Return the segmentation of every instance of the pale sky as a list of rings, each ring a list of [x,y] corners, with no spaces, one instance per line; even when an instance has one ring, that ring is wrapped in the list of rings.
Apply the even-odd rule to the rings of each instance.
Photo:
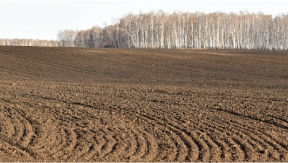
[[[22,38],[45,39],[56,39],[57,32],[64,29],[73,29],[78,30],[90,28],[95,25],[104,26],[104,25],[113,23],[113,19],[119,18],[129,13],[135,13],[135,14],[153,11],[163,10],[165,12],[172,13],[173,11],[190,12],[212,12],[219,11],[228,13],[233,12],[245,11],[252,12],[262,12],[266,14],[271,14],[274,16],[288,13],[288,0],[0,0],[0,38]]]

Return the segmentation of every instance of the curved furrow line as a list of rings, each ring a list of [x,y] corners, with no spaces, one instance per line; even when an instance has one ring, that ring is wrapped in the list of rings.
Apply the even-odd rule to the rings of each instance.
[[[26,153],[32,158],[36,157],[38,155],[28,148],[31,139],[34,134],[32,126],[28,120],[19,113],[17,112],[16,108],[12,107],[15,109],[8,108],[6,107],[8,115],[6,115],[4,119],[8,119],[10,123],[5,126],[5,132],[12,130],[13,130],[12,135],[9,135],[7,132],[4,136],[0,131],[1,136],[0,140],[1,139],[5,142]],[[9,104],[5,106],[9,106],[11,103],[8,101],[4,100],[5,103]]]
[[[281,159],[282,155],[279,156],[278,154],[287,151],[286,145],[281,143],[281,142],[274,137],[266,133],[262,130],[257,129],[259,128],[250,127],[254,125],[246,125],[234,122],[235,121],[230,121],[229,123],[229,127],[231,127],[235,129],[235,132],[239,132],[241,128],[241,132],[245,134],[250,138],[248,139],[258,143],[253,143],[256,144],[263,146],[257,149],[259,150],[254,152],[257,153],[261,153],[261,155],[267,154],[266,155],[266,157],[267,159],[272,157],[273,158],[277,160]],[[221,123],[219,120],[218,123]],[[228,124],[225,125],[228,126]],[[260,157],[263,158],[263,156]],[[266,149],[268,148],[269,150]]]
[[[213,157],[211,155],[211,149],[208,142],[204,140],[202,140],[202,138],[196,135],[193,137],[192,135],[192,139],[194,139],[194,143],[195,141],[199,149],[200,149],[199,153],[198,158],[195,158],[195,156],[192,160],[195,160],[207,161],[212,160],[209,158]],[[186,122],[184,121],[179,121],[179,119],[177,119],[173,116],[166,113],[168,112],[163,111],[160,113],[165,113],[165,116],[168,121],[169,119],[169,124],[172,126],[177,126],[180,124]],[[189,133],[189,135],[191,135],[189,131],[191,129],[187,129],[184,127],[180,129],[183,131]],[[197,124],[193,124],[192,130],[198,129]],[[210,144],[213,144],[213,147],[218,148],[216,143],[212,143],[212,141],[210,141]],[[150,109],[154,112],[157,113],[159,113],[159,110],[154,109]],[[155,116],[159,119],[162,119],[162,121],[166,121],[161,118],[163,117],[159,117]],[[186,159],[183,160],[191,160],[186,158]],[[183,125],[186,126],[187,124]],[[190,154],[189,157],[191,156]],[[191,127],[190,125],[189,127]],[[179,160],[178,158],[177,160]]]
[[[231,156],[232,157],[230,152],[226,152],[229,151],[230,147],[223,139],[225,138],[221,137],[218,136],[219,135],[223,134],[223,131],[220,132],[219,130],[214,130],[213,133],[217,135],[217,136],[212,136],[209,133],[205,132],[207,134],[205,135],[209,135],[211,136],[208,136],[211,141],[212,141],[211,144],[215,143],[219,148],[220,149],[219,154],[219,157],[215,156],[213,156],[213,152],[210,157],[215,157],[216,161],[217,159],[221,159],[218,161],[226,161],[231,160]],[[214,154],[217,155],[218,155],[218,154]]]
[[[121,109],[121,111],[125,111],[125,112],[130,114],[133,116],[137,116],[138,118],[147,120],[154,123],[158,126],[169,129],[169,131],[175,132],[178,137],[178,140],[180,140],[184,143],[188,150],[186,154],[184,159],[181,161],[186,161],[201,160],[201,156],[199,160],[199,155],[200,151],[199,150],[201,145],[200,144],[196,142],[195,137],[192,136],[191,132],[190,132],[178,127],[179,124],[177,122],[173,122],[176,124],[172,124],[170,120],[169,122],[161,117],[155,116],[155,119],[153,116],[149,116],[145,114],[140,114],[137,112],[130,110],[125,109]],[[109,108],[116,111],[120,111],[114,108]]]
[[[76,129],[72,130],[76,133],[77,137],[75,140],[77,141],[74,147],[72,147],[74,148],[69,150],[69,155],[68,153],[65,157],[65,160],[72,161],[74,161],[83,160],[86,155],[90,153],[90,156],[94,156],[93,154],[91,155],[92,151],[93,151],[95,155],[95,143],[88,138],[89,137],[90,137],[92,133],[87,132],[89,131],[75,130]],[[113,136],[112,136],[113,138],[115,137]],[[87,134],[89,135],[86,135]]]
[[[223,136],[222,137],[223,141],[228,145],[229,149],[228,148],[229,152],[233,155],[231,155],[231,159],[235,161],[242,161],[247,160],[250,156],[250,155],[253,150],[253,145],[251,144],[251,140],[246,138],[246,135],[240,132],[241,131],[232,132],[229,130],[226,129],[230,127],[225,124],[225,123],[221,125],[221,124],[217,122],[217,125],[215,126],[210,125],[210,123],[205,123],[205,127],[206,126],[210,129],[206,131],[209,132],[212,134],[215,132],[216,132]],[[222,157],[226,155],[225,154],[227,153],[223,152]],[[231,148],[232,150],[233,148],[232,153],[231,152]],[[225,133],[225,135],[222,134]],[[242,137],[244,136],[245,138]]]
[[[49,132],[44,132],[42,137],[47,140],[47,139],[51,140],[48,147],[49,152],[48,157],[53,158],[55,159],[60,158],[64,155],[64,151],[65,145],[66,147],[68,143],[66,138],[64,137],[67,137],[67,134],[64,128],[60,128],[56,131],[58,132],[53,132],[53,134],[49,134]],[[42,145],[44,146],[48,145],[46,143]]]
[[[242,119],[247,119],[260,122],[264,123],[271,126],[275,126],[274,127],[283,129],[287,131],[288,130],[288,126],[283,125],[283,124],[272,121],[266,119],[262,119],[251,115],[245,115],[229,110],[221,108],[209,108],[212,110],[218,111],[224,113],[232,115]]]
[[[254,137],[249,135],[250,134],[244,131],[246,130],[243,130],[231,127],[230,129],[233,134],[238,136],[232,136],[238,140],[239,144],[243,144],[242,147],[243,151],[247,154],[246,156],[246,160],[243,161],[251,160],[255,160],[256,161],[258,157],[258,156],[254,154],[257,154],[257,149],[261,149],[265,148],[265,145],[261,143],[262,142],[258,140]],[[262,157],[267,157],[266,155],[262,155]]]
[[[5,123],[6,125],[2,127],[5,127],[5,135],[6,135],[11,138],[16,142],[20,142],[22,137],[24,133],[25,128],[21,121],[20,117],[19,117],[17,112],[13,109],[7,106],[9,106],[10,103],[6,102],[5,100],[5,103],[8,103],[8,105],[6,104],[5,104],[7,112],[7,115],[6,113],[4,118],[3,116],[2,122],[3,120],[7,120],[11,123]],[[9,131],[13,134],[10,135],[8,133]],[[14,130],[12,131],[10,131],[10,130]]]
[[[105,144],[104,133],[99,130],[96,131],[95,129],[91,130],[90,131],[92,135],[92,140],[89,141],[91,141],[88,146],[89,150],[87,152],[82,155],[82,158],[87,161],[91,161],[97,157],[96,160],[99,159],[99,155],[102,148]]]
[[[183,142],[187,148],[187,152],[184,154],[186,155],[184,159],[185,160],[178,160],[181,161],[188,161],[201,160],[201,157],[199,160],[199,155],[201,147],[200,148],[199,144],[192,135],[191,133],[184,130],[168,122],[163,121],[162,122],[160,117],[157,117],[155,118],[147,115],[135,113],[133,114],[136,115],[140,118],[142,118],[150,121],[155,123],[160,126],[166,127],[167,128],[171,131],[175,133],[179,138]]]
[[[65,137],[67,136],[66,133],[62,127],[57,134],[58,135],[52,134],[50,135],[55,135],[55,143],[51,144],[51,147],[49,149],[49,153],[48,157],[51,157],[55,159],[60,158],[65,155],[64,150],[64,149],[67,145],[68,143],[66,138]],[[54,138],[51,139],[54,140]],[[44,146],[46,145],[45,143]],[[49,136],[48,134],[47,136]]]
[[[282,146],[284,145],[280,145],[276,140],[274,137],[274,140],[267,136],[263,131],[259,131],[258,129],[247,126],[246,127],[241,125],[242,124],[234,124],[235,126],[235,130],[241,130],[241,131],[249,136],[249,138],[257,142],[263,146],[263,148],[259,150],[257,150],[261,153],[266,153],[267,155],[267,159],[269,155],[269,157],[273,157],[274,159],[279,160],[280,158],[280,153],[286,150]]]
[[[25,147],[29,146],[32,141],[33,138],[34,140],[35,136],[34,130],[32,126],[29,122],[30,121],[26,121],[29,123],[24,123],[24,127],[25,125],[24,129],[22,137],[21,135],[21,140],[19,144],[20,144]]]
[[[254,147],[255,149],[255,143],[257,147],[259,145],[256,140],[251,137],[243,131],[236,128],[231,132],[232,131],[227,130],[227,126],[228,128],[232,127],[230,126],[231,124],[222,123],[224,125],[219,126],[219,124],[221,124],[221,121],[217,121],[216,123],[215,122],[214,118],[210,123],[204,122],[205,125],[209,127],[208,131],[212,134],[219,133],[220,135],[224,133],[228,133],[230,136],[228,137],[233,137],[233,142],[235,142],[240,145],[238,145],[237,149],[240,149],[242,156],[238,158],[245,158],[245,160],[254,159],[255,157],[250,155],[251,153],[255,153]],[[219,138],[215,137],[212,139],[216,140],[214,142],[218,144],[221,148],[222,150],[225,147],[226,150],[222,151],[221,156],[221,157],[223,160],[225,159],[227,154],[229,155],[229,158],[225,160],[231,160],[230,157],[230,153],[224,152],[229,148],[227,145],[223,146],[221,142],[223,142],[222,139],[219,143]],[[217,126],[212,126],[209,124],[216,124],[216,125]]]
[[[78,145],[77,146],[77,150],[74,150],[67,160],[70,161],[76,162],[75,161],[83,160],[87,154],[91,153],[91,149],[92,151],[94,147],[92,143],[88,143],[82,144],[82,143]]]
[[[176,125],[172,123],[169,124],[168,122],[169,126],[170,124],[169,129],[170,130],[174,132],[176,131],[174,130],[171,130],[171,127],[174,127],[178,125],[176,123]],[[199,160],[203,159],[202,160],[205,158],[202,156],[203,155],[201,154],[207,155],[209,154],[205,154],[204,152],[198,152],[201,153],[200,158],[199,156]],[[158,125],[163,126],[163,123],[159,123],[159,120],[154,119],[153,117],[152,120],[152,121],[156,122],[158,121]],[[204,143],[207,145],[205,145],[206,147],[206,151],[208,151],[209,147],[207,144],[208,143],[204,141],[202,141],[201,144]],[[196,143],[196,147],[198,145],[198,148],[200,149],[204,148],[201,145],[197,144]],[[193,140],[197,142],[200,140],[197,140],[197,136],[193,138],[196,140]],[[184,134],[179,131],[177,131],[176,132],[179,135],[179,132],[181,136],[181,134]],[[187,135],[188,132],[187,131],[184,131],[183,130],[181,127],[180,131],[181,130],[184,132],[187,132],[187,133],[185,134]],[[139,118],[143,118],[144,117],[140,115]],[[133,113],[129,112],[133,115],[135,114]],[[186,158],[185,160],[189,160],[189,157],[188,159]],[[166,121],[162,120],[160,120],[164,122]],[[150,115],[150,119],[151,121],[151,117]],[[188,137],[192,136],[190,135],[188,136]],[[147,116],[146,114],[145,116]],[[156,118],[158,118],[157,116]],[[190,138],[188,138],[190,139],[192,138]],[[189,155],[188,153],[187,155]],[[146,118],[147,120],[147,117]],[[187,143],[186,144],[187,146]]]
[[[32,137],[31,138],[29,143],[30,144],[26,145],[32,148],[34,148],[38,143],[38,141],[41,135],[40,134],[40,130],[42,126],[40,125],[36,125],[34,126],[33,126],[32,130],[34,134],[30,136]]]
[[[104,133],[100,132],[103,134],[94,137],[93,140],[94,138],[94,142],[95,140],[93,147],[94,145],[94,149],[90,151],[92,152],[88,153],[87,154],[86,159],[89,161],[95,160],[96,161],[102,158],[100,156],[102,152],[102,150],[106,144],[106,141],[104,137]],[[98,130],[100,131],[103,129]]]
[[[58,155],[57,157],[62,157],[59,155],[59,151],[58,153],[57,151]],[[69,160],[70,156],[69,158],[67,158],[66,157],[64,158]],[[113,147],[114,150],[116,147]],[[63,102],[62,100],[61,102]],[[144,140],[146,139],[142,139]],[[63,151],[65,151],[64,149]],[[76,103],[76,105],[77,105],[77,104]],[[143,141],[143,142],[144,142],[145,141]],[[55,151],[55,153],[56,153],[56,152]],[[60,153],[61,153],[61,152],[60,151]]]
[[[172,132],[173,132],[178,136],[177,141],[181,140],[183,142],[187,149],[187,153],[186,151],[185,156],[182,161],[186,161],[199,160],[199,151],[200,147],[198,143],[197,143],[195,139],[190,132],[188,132],[177,126],[177,122],[176,124],[171,124],[171,123],[161,119],[163,118],[155,116],[155,118],[151,116],[149,116],[145,114],[140,114],[136,112],[130,110],[126,110],[125,108],[125,111],[133,116],[137,116],[139,118],[147,120],[154,123],[158,126],[160,126],[167,129]],[[178,160],[181,161],[181,160],[182,159]]]
[[[148,131],[144,132],[142,132],[139,129],[136,133],[134,130],[135,135],[138,139],[137,143],[137,147],[138,147],[136,151],[130,158],[131,158],[130,160],[142,161],[145,160],[152,160],[150,161],[157,159],[158,156],[155,154],[159,153],[157,151],[159,147],[158,142],[153,137]],[[183,147],[185,144],[178,135],[174,133],[175,134],[177,138],[175,138],[174,142],[178,142],[174,144],[182,144],[184,145],[179,149],[183,149]],[[162,128],[167,131],[168,134],[171,135],[171,130],[165,126],[161,125],[163,124],[160,125],[156,123],[157,128]],[[130,112],[127,113],[131,114],[134,118],[136,116],[141,119],[143,119],[143,117],[134,114]],[[136,153],[140,153],[144,156],[140,156],[139,154],[136,155]],[[151,152],[151,150],[149,152],[149,149],[151,149],[156,150]],[[137,135],[141,135],[145,137],[142,138]],[[187,156],[186,154],[183,159],[184,161]],[[146,144],[141,143],[144,142],[145,142],[146,140]],[[145,149],[144,150],[143,145],[145,145]],[[174,160],[175,158],[171,159],[168,160]],[[156,141],[148,141],[150,140],[154,140]],[[116,111],[116,109],[114,109],[112,110]],[[143,147],[140,149],[138,148]],[[158,155],[161,154],[160,152]],[[141,134],[139,134],[140,132],[141,132]],[[150,155],[152,154],[153,156]],[[153,123],[155,123],[154,121]],[[172,155],[173,157],[173,154]],[[139,159],[136,159],[137,158]]]
[[[203,139],[201,136],[200,134],[200,136],[195,133],[192,134],[195,134],[194,138],[196,143],[198,144],[200,150],[199,152],[198,159],[202,161],[206,161],[204,162],[211,161],[209,160],[210,156],[210,149],[208,144]]]
[[[116,143],[114,144],[113,150],[117,149],[118,152],[120,152],[121,150],[119,150],[117,147],[115,147],[117,144]],[[105,157],[109,157],[110,155],[112,155],[111,153],[107,153],[105,154]],[[142,139],[143,141],[142,141],[144,143],[145,141],[147,141],[148,144],[150,144],[150,142],[146,140],[145,140],[145,138]],[[152,152],[153,154],[155,154],[155,152]],[[78,105],[78,104],[75,104],[75,105]],[[155,144],[152,145],[155,146]],[[156,149],[156,148],[153,148],[153,149]],[[112,153],[115,153],[115,152],[112,152]],[[106,112],[107,110],[105,110]],[[119,154],[119,153],[116,153]],[[117,141],[116,141],[117,142]],[[157,144],[156,145],[157,145]],[[104,146],[105,147],[105,146]],[[121,147],[122,147],[122,146]],[[108,155],[109,155],[109,156]]]
[[[61,129],[58,130],[56,127],[60,126],[56,123],[51,121],[52,120],[48,120],[40,125],[38,125],[34,126],[34,131],[35,135],[33,136],[32,137],[30,144],[29,142],[29,147],[35,151],[37,151],[38,154],[43,156],[43,158],[48,157],[50,157],[51,158],[53,154],[59,151],[61,152],[61,148],[62,150],[65,142],[65,140],[62,140],[61,131]],[[62,133],[64,134],[64,130]]]
[[[80,137],[79,133],[74,130],[76,129],[69,129],[69,130],[65,128],[64,131],[66,136],[65,137],[66,140],[69,140],[67,141],[66,142],[65,148],[64,146],[63,151],[65,152],[63,156],[62,155],[63,160],[65,160],[70,161],[72,156],[73,157],[76,155],[73,153],[77,152],[77,149],[79,145],[78,139],[79,141]],[[72,160],[75,161],[77,160]]]
[[[81,152],[82,150],[82,154],[80,156],[76,157],[76,160],[84,160],[88,161],[94,156],[96,152],[95,148],[95,144],[91,143],[87,143],[82,149]]]
[[[168,130],[168,132],[171,132],[171,136],[172,140],[175,144],[177,148],[177,152],[175,158],[175,160],[182,161],[188,161],[188,157],[189,153],[190,152],[188,148],[190,147],[188,145],[187,147],[185,140],[182,140],[181,135],[180,137],[178,132],[173,132],[175,131]],[[197,159],[198,157],[198,156],[197,154],[197,158],[194,159]],[[198,150],[198,147],[197,148]]]
[[[180,156],[181,153],[186,153],[187,151],[187,150],[184,143],[181,141],[178,142],[179,138],[175,133],[168,130],[167,131],[163,131],[162,135],[164,138],[163,142],[158,142],[159,153],[155,159],[157,161],[177,161]],[[172,151],[165,152],[168,150],[174,150]],[[183,159],[186,157],[185,155]],[[166,129],[161,129],[164,130]]]
[[[125,154],[126,152],[126,159],[131,160],[131,157],[135,155],[137,152],[139,144],[136,139],[137,139],[137,137],[135,133],[134,134],[133,130],[129,130],[131,131],[128,131],[128,135],[127,139],[130,141],[127,141],[127,145],[125,149],[124,150]]]
[[[288,149],[288,145],[287,144],[283,144],[281,141],[276,138],[278,136],[274,135],[270,135],[271,132],[266,133],[264,130],[259,130],[259,129],[255,127],[256,128],[249,126],[244,126],[241,124],[236,124],[242,127],[243,128],[248,129],[248,131],[252,132],[254,134],[260,136],[258,137],[262,137],[261,139],[271,146],[276,150],[286,150]]]
[[[190,147],[191,148],[190,144],[186,141],[184,141],[184,144],[189,147],[188,150],[190,151],[187,153],[192,153],[191,151]],[[189,157],[191,157],[190,154],[186,154],[188,155],[185,157],[186,158],[182,160],[187,160],[185,161],[190,160]],[[176,135],[183,135],[183,133],[180,133],[183,131],[176,131]],[[195,143],[194,142],[194,146],[197,146],[198,145],[199,146],[199,144]],[[192,139],[188,137],[190,136],[187,136],[187,139],[190,139]],[[172,129],[174,125],[169,124],[172,126]],[[203,156],[201,156],[200,159],[203,159],[201,157]],[[183,136],[179,136],[182,137],[183,140]],[[141,115],[140,117],[142,118]],[[159,124],[162,125],[164,124]],[[193,159],[196,160],[198,159]],[[203,141],[202,143],[204,143]],[[198,148],[200,147],[198,147],[196,147]],[[193,153],[195,153],[194,151]],[[155,119],[154,120],[155,122]],[[195,150],[195,147],[194,148]]]
[[[101,129],[104,134],[103,136],[105,143],[101,148],[100,154],[99,158],[103,159],[104,158],[105,160],[105,156],[109,155],[109,153],[113,152],[115,149],[116,143],[117,143],[115,139],[113,137],[113,133],[109,133],[109,131],[110,130],[105,131]],[[108,133],[106,132],[108,131]]]
[[[274,145],[275,149],[279,149],[278,148],[282,150],[287,151],[288,149],[288,144],[287,139],[284,138],[284,139],[279,138],[279,134],[275,135],[272,135],[271,131],[265,131],[257,130],[254,132],[259,132],[259,135],[264,134],[261,136],[263,136],[265,140],[269,141]],[[282,141],[286,141],[286,143],[285,143]],[[284,134],[283,136],[285,136]]]
[[[13,124],[18,124],[13,126],[14,127],[10,127],[14,129],[14,132],[12,136],[10,136],[14,138],[12,139],[15,139],[16,142],[19,142],[22,136],[24,131],[23,130],[24,126],[23,128],[21,123],[10,123]]]
[[[144,117],[137,113],[136,114],[133,112],[129,111],[125,109],[126,110],[122,110],[120,111],[124,111],[129,114],[133,116],[134,117],[136,116],[141,119],[145,118],[144,119],[154,123],[157,127],[158,128],[164,128],[162,129],[167,130],[167,133],[170,134],[172,134],[169,132],[173,132],[172,131],[168,129],[170,128],[165,125],[164,126],[162,122],[162,124],[156,121],[152,118],[153,119],[149,118],[148,118],[144,116]],[[182,141],[182,143],[177,143],[178,144],[183,144],[184,146],[188,143],[184,144],[186,143],[179,138],[180,137],[176,134],[175,134],[177,138],[176,139],[177,141],[181,140],[180,142]],[[183,157],[183,159],[184,161],[187,156],[186,154],[184,159]],[[113,108],[114,111],[116,111],[118,110]],[[139,160],[140,161],[144,160],[143,159],[143,158]],[[142,145],[138,142],[140,141],[137,142],[141,145],[137,145],[139,146]],[[145,153],[143,150],[142,153]],[[133,158],[135,158],[134,156]],[[145,142],[145,139],[144,140]],[[139,159],[139,156],[138,157]]]
[[[133,141],[134,143],[130,145],[132,145],[134,150],[131,150],[134,152],[129,156],[129,160],[132,161],[136,161],[144,155],[144,152],[142,151],[145,151],[145,146],[141,145],[141,140],[143,140],[143,136],[140,134],[138,130],[132,130],[131,132],[134,138],[133,140],[135,141]]]
[[[279,136],[277,135],[272,135],[271,131],[267,132],[268,133],[264,132],[261,132],[265,134],[262,135],[265,140],[265,142],[266,142],[270,145],[274,147],[274,149],[278,151],[279,153],[280,161],[283,161],[288,160],[288,147],[287,143],[288,145],[287,139],[282,141],[280,140],[278,140]],[[286,141],[285,144],[283,141]],[[285,136],[287,135],[282,135]]]
[[[183,159],[187,161],[192,160],[198,160],[194,158],[198,157],[199,151],[199,146],[197,146],[197,142],[196,144],[194,139],[194,141],[184,132],[180,129],[177,129],[178,127],[172,125],[172,126],[169,127],[173,129],[174,128],[176,128],[172,131],[176,132],[177,135],[181,135],[181,139],[184,139],[184,143],[187,147],[188,146],[189,151],[185,159]],[[158,122],[157,121],[157,120],[146,115],[141,115],[138,113],[129,111],[125,109],[125,112],[131,114],[132,116],[136,116],[136,115],[140,118],[148,120],[154,122],[156,122],[158,123],[155,123],[161,126],[166,126],[162,123],[164,122],[160,123]],[[78,105],[90,108],[95,108],[95,107],[90,105],[79,103],[73,103],[71,104]],[[103,110],[108,111],[114,110],[117,113],[119,110],[115,108],[111,108],[107,109],[103,109]],[[60,100],[65,103],[69,103],[68,102]],[[193,146],[193,150],[192,152],[191,146]],[[58,101],[60,101],[59,100],[55,100]],[[106,148],[105,145],[104,148]],[[47,99],[46,97],[45,99]],[[121,111],[123,111],[122,109]],[[195,154],[196,152],[196,156]]]
[[[82,158],[86,161],[91,161],[94,157],[94,156],[98,154],[98,152],[96,148],[95,144],[89,144],[88,147],[88,151],[84,154],[83,154]]]
[[[178,137],[179,138],[174,140],[178,141],[180,140],[183,142],[187,149],[187,152],[185,158],[179,160],[188,161],[194,161],[199,160],[203,161],[203,157],[206,157],[206,153],[203,148],[207,147],[207,143],[206,145],[205,142],[201,142],[201,144],[197,139],[198,136],[194,133],[195,129],[187,129],[184,127],[179,127],[181,126],[176,119],[172,118],[173,117],[169,118],[169,121],[162,120],[162,118],[160,117],[156,117],[155,122],[157,122],[157,118],[159,123],[165,126],[163,127],[168,127],[170,131],[174,132]],[[162,122],[159,121],[161,120]]]
[[[53,155],[54,153],[58,153],[57,154],[56,158],[63,157],[63,155],[65,155],[63,152],[66,150],[62,149],[61,152],[58,151],[51,154]],[[72,158],[65,156],[64,159],[69,160]],[[61,157],[61,153],[62,151],[62,156]],[[104,145],[103,149],[105,147]],[[115,147],[112,148],[115,149]],[[79,104],[74,104],[77,105]],[[61,102],[63,102],[62,100]],[[64,103],[65,103],[65,102],[64,101]],[[54,157],[55,159],[55,156]]]
[[[278,122],[283,124],[283,125],[288,127],[288,119],[280,118],[273,115],[267,115],[270,117],[278,121]]]
[[[260,130],[247,125],[247,126],[242,125],[244,124],[235,123],[231,121],[229,124],[229,127],[235,131],[233,132],[240,132],[249,137],[249,140],[252,140],[256,146],[254,146],[254,150],[256,148],[258,148],[258,151],[254,151],[254,153],[262,153],[262,155],[264,154],[268,155],[265,157],[272,157],[277,160],[279,160],[280,156],[276,153],[280,153],[286,150],[282,147],[284,146],[282,145],[276,141],[268,137],[267,134]],[[226,124],[222,122],[218,122],[218,124],[222,123],[223,124],[225,125]],[[261,145],[261,147],[255,147],[258,145]]]
[[[225,139],[224,140],[229,147],[230,145],[230,151],[229,151],[231,154],[231,160],[236,161],[241,161],[245,160],[245,153],[241,147],[243,146],[241,145],[239,145],[239,141],[235,140],[237,141],[233,140],[236,138],[230,136]]]
[[[247,159],[252,160],[257,158],[257,157],[250,154],[255,154],[257,149],[261,149],[265,148],[265,146],[264,144],[260,142],[249,134],[244,130],[240,128],[235,128],[231,125],[229,123],[229,127],[226,123],[220,122],[218,122],[213,125],[215,126],[208,125],[206,126],[212,127],[214,131],[217,130],[223,133],[227,133],[230,136],[234,138],[237,138],[238,142],[239,142],[242,144],[242,148],[246,154]],[[226,129],[229,128],[228,130]]]
[[[100,132],[100,130],[92,129],[94,130],[89,130],[89,135],[91,135],[92,139],[93,140],[89,140],[89,144],[85,146],[88,148],[87,152],[82,154],[81,157],[81,159],[83,159],[87,161],[92,161],[96,156],[98,160],[99,158],[99,154],[101,149],[105,144],[105,139],[103,138],[104,134],[103,132]]]
[[[6,135],[7,137],[16,139],[18,143],[18,140],[20,140],[21,136],[21,135],[23,131],[21,129],[24,127],[20,127],[16,127],[22,125],[16,122],[18,120],[19,122],[19,119],[13,119],[11,115],[7,115],[6,111],[5,114],[0,113],[0,132],[2,135]],[[9,114],[11,114],[10,112]]]
[[[159,154],[158,152],[159,144],[152,134],[151,135],[148,131],[137,129],[135,130],[131,130],[133,134],[133,137],[135,137],[134,146],[135,146],[133,151],[134,152],[128,155],[129,154],[127,154],[130,161],[143,161],[143,160],[147,161],[151,161],[156,160],[156,158]]]
[[[141,157],[142,160],[149,161],[153,161],[156,157],[158,153],[158,143],[156,139],[150,134],[146,131],[147,132],[143,132],[143,136],[146,142],[146,144],[147,146],[145,155]]]
[[[22,153],[26,154],[24,155],[27,156],[32,159],[35,159],[39,156],[36,153],[28,148],[24,147],[13,140],[12,139],[0,134],[0,140],[4,142],[8,145],[11,146],[10,148],[9,149],[12,147],[13,149],[14,147],[17,151],[21,151],[21,153]]]
[[[66,160],[70,157],[72,152],[75,150],[77,143],[77,137],[78,137],[73,129],[72,130],[64,128],[60,128],[60,132],[59,137],[60,135],[61,144],[56,144],[53,146],[55,149],[55,145],[58,148],[56,152],[49,154],[54,158],[61,158],[62,160]]]
[[[119,133],[112,132],[114,133],[110,136],[114,139],[114,143],[112,147],[110,152],[107,152],[104,156],[105,160],[106,159],[108,158],[117,161],[115,160],[120,160],[124,159],[125,153],[123,154],[124,151],[127,146],[127,142],[126,144],[125,141],[123,141],[119,135]]]
[[[30,118],[25,115],[27,114],[23,112],[25,111],[20,110],[16,110],[18,114],[19,115],[16,117],[21,117],[22,121],[21,125],[22,124],[24,124],[24,127],[23,134],[20,139],[20,144],[25,147],[31,146],[35,140],[39,135],[38,135],[34,132],[37,131],[37,130],[35,126],[36,124],[37,126],[38,122],[34,122],[33,120],[29,119]],[[34,127],[33,125],[31,124],[34,124]]]
[[[143,158],[146,153],[147,149],[145,148],[147,148],[147,144],[145,139],[143,135],[140,130],[139,132],[139,130],[136,130],[138,129],[132,131],[136,139],[135,138],[136,142],[136,149],[134,153],[130,156],[130,160],[133,161],[144,161],[140,158]]]
[[[13,145],[12,145],[1,139],[0,140],[0,152],[3,152],[5,156],[5,155],[8,156],[7,158],[11,157],[12,155],[14,160],[15,159],[26,161],[30,161],[34,160],[34,158],[30,156],[30,154],[25,151],[22,150]],[[0,158],[0,161],[6,162],[8,161],[9,163],[9,160],[6,160],[5,157],[4,157],[5,158]]]
[[[14,124],[14,126],[15,131],[13,135],[11,136],[15,139],[16,137],[16,141],[24,147],[26,147],[30,145],[32,141],[36,137],[33,126],[32,125],[32,121],[28,118],[26,117],[26,113],[24,113],[24,111],[17,109],[16,102],[12,102],[8,100],[4,100],[4,101],[8,103],[16,106],[12,109],[6,110],[12,115],[8,117],[11,117],[14,121],[15,119],[16,123],[12,123],[10,124]],[[24,127],[19,127],[19,126],[23,126]],[[1,99],[2,100],[3,102],[3,99]]]
[[[256,154],[254,157],[262,158],[262,160],[270,160],[268,159],[275,160],[281,160],[281,154],[280,156],[281,151],[282,153],[286,150],[283,151],[279,146],[274,146],[276,145],[272,143],[274,142],[269,141],[269,137],[267,140],[267,137],[256,129],[252,130],[244,127],[240,125],[236,125],[236,128],[232,123],[230,124],[231,130],[232,130],[238,134],[244,135],[246,140],[249,141],[253,148],[253,153]],[[252,158],[250,159],[255,159],[253,158]]]
[[[207,161],[221,161],[221,157],[222,151],[220,148],[219,143],[217,143],[211,138],[209,134],[207,134],[204,130],[198,129],[199,131],[199,133],[197,133],[199,138],[200,139],[206,142],[203,144],[207,144],[207,148],[208,148],[210,152],[210,157],[205,161],[209,160]]]

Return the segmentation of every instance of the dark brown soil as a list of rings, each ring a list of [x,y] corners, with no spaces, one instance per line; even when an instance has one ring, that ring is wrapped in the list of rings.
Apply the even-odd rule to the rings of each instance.
[[[0,47],[0,161],[288,161],[288,51],[214,50],[198,50],[111,49],[51,48],[23,47]]]

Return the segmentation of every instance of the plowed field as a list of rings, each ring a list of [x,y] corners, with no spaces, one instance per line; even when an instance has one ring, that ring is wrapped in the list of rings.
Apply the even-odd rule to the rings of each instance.
[[[209,50],[162,50],[140,49],[97,49],[63,48],[11,47],[0,47],[0,161],[288,161],[288,51]]]

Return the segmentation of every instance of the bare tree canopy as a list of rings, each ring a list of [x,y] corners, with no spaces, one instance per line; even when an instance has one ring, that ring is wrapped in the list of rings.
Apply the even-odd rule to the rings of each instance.
[[[26,39],[0,39],[0,45],[3,46],[35,46],[52,47],[56,47],[60,46],[60,45],[59,41],[51,40],[42,40]]]
[[[134,15],[130,14],[122,18],[115,24],[107,26],[103,28],[96,26],[90,29],[81,31],[67,30],[60,31],[57,36],[58,42],[52,42],[40,43],[40,46],[55,46],[78,47],[87,47],[91,48],[96,47],[135,48],[204,48],[227,49],[275,49],[279,50],[288,49],[288,15],[283,15],[275,17],[261,13],[256,14],[243,12],[236,14],[229,14],[217,12],[208,14],[200,13],[179,13],[167,14],[160,11],[143,14]],[[33,40],[27,41],[1,40],[0,45],[15,45],[38,46],[37,41]]]

